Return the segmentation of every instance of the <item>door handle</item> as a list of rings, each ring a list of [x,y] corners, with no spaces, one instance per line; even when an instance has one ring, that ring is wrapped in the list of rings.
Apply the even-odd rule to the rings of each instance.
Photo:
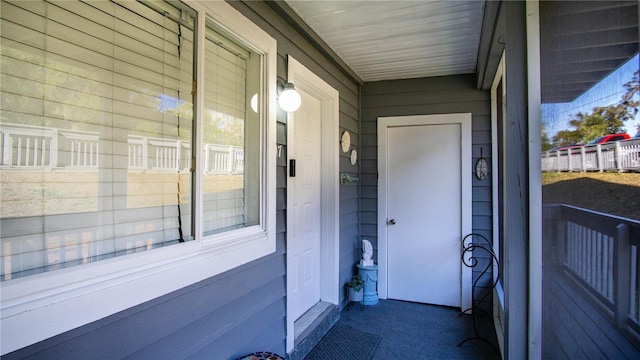
[[[396,223],[395,219],[391,219],[388,221],[388,225],[395,225]]]

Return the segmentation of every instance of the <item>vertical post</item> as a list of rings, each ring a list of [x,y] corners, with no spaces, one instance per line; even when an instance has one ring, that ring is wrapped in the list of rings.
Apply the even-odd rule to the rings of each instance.
[[[623,169],[622,162],[622,151],[620,143],[620,141],[616,141],[615,143],[615,147],[614,151],[616,167],[618,171],[618,172],[622,172],[622,167]]]
[[[180,170],[180,166],[181,150],[181,141],[178,139],[176,142],[176,147],[174,161],[174,167],[173,165],[174,170],[178,171]]]
[[[582,146],[581,148],[580,146],[581,156],[581,163],[582,171],[585,172],[587,171],[586,154],[586,152],[584,146]]]
[[[142,137],[142,156],[141,163],[142,167],[144,170],[148,169],[148,138],[146,137]]]
[[[598,170],[601,172],[605,171],[604,170],[604,160],[602,156],[602,153],[601,144],[597,144],[596,147],[596,154],[598,166]]]
[[[568,244],[567,227],[567,223],[563,215],[562,207],[557,208],[557,216],[555,219],[555,232],[553,242],[555,246],[554,257],[554,261],[556,265],[562,266],[568,262],[567,254]]]
[[[615,318],[618,329],[624,329],[629,312],[630,286],[630,232],[628,224],[620,224],[617,226],[616,247],[614,256],[615,272],[614,282],[615,294],[614,302],[615,308]]]
[[[59,149],[58,130],[57,128],[53,128],[52,130],[51,128],[51,134],[50,153],[49,166],[52,168],[56,168],[58,165],[58,151]]]
[[[12,159],[12,145],[13,143],[12,138],[9,133],[4,133],[2,134],[3,138],[3,150],[2,165],[11,165]]]

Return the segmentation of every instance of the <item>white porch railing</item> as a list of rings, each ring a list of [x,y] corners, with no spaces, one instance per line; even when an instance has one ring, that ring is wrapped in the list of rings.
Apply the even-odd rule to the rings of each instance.
[[[226,173],[233,174],[243,173],[244,167],[244,150],[242,147],[218,145],[214,144],[205,144],[204,154],[205,174],[222,174]]]
[[[128,140],[128,169],[135,170],[170,171],[188,172],[190,170],[191,144],[187,141],[129,135]]]
[[[97,132],[65,130],[55,128],[13,124],[0,124],[1,149],[2,153],[0,167],[4,168],[31,169],[71,168],[89,170],[98,168],[100,152],[99,143],[99,136]]]
[[[0,123],[1,157],[0,169],[22,170],[55,169],[94,170],[98,169],[100,154],[100,138],[98,132],[77,131],[54,128],[15,124]],[[132,135],[129,135],[127,141],[127,167],[130,170],[162,172],[189,172],[191,168],[191,145],[189,141]],[[243,147],[215,144],[204,144],[204,174],[242,174],[244,170],[244,151]]]
[[[626,140],[601,144],[585,146],[568,149],[543,152],[541,156],[542,158],[542,171],[640,171],[640,139]]]
[[[590,294],[589,299],[602,309],[600,316],[609,319],[621,333],[629,335],[635,339],[640,339],[640,222],[565,205],[545,205],[543,213],[544,217],[544,234],[545,252],[548,256],[544,258],[548,268],[556,264],[562,267],[568,276]]]

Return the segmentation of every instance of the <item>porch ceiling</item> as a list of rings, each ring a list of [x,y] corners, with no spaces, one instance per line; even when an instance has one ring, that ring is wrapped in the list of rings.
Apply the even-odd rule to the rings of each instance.
[[[463,1],[405,0],[339,0],[335,1],[301,0],[283,0],[359,78],[365,81],[373,81],[475,73],[484,12],[487,2],[480,0]],[[638,1],[541,1],[540,5],[542,102],[569,102],[578,97],[638,53]]]
[[[318,1],[284,0],[363,81],[372,81],[475,73],[477,58],[485,1],[435,1],[431,0],[415,1],[354,1],[350,0],[330,1]]]

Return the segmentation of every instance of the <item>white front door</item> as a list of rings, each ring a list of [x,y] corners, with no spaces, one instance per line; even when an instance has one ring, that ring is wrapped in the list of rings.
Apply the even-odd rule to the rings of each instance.
[[[288,274],[293,277],[291,293],[292,299],[292,315],[296,319],[314,305],[320,301],[321,294],[320,290],[321,220],[321,111],[321,105],[320,101],[302,90],[298,90],[302,98],[302,105],[296,112],[292,122],[288,123],[288,129],[293,135],[293,143],[289,143],[289,159],[295,160],[295,176],[290,175],[288,183],[287,193],[290,201],[287,211],[292,213],[291,222],[288,227],[287,239],[290,243],[289,252],[292,268],[288,270]]]
[[[295,320],[320,301],[331,304],[338,305],[342,287],[338,284],[339,280],[339,145],[339,93],[331,86],[289,55],[287,59],[288,69],[288,81],[293,83],[302,96],[301,108],[287,116],[287,137],[286,152],[287,160],[296,159],[295,177],[288,176],[291,169],[287,166],[286,213],[286,304],[286,321],[287,327],[286,352],[292,351],[295,343]]]
[[[386,260],[385,268],[386,274],[387,298],[457,307],[463,307],[463,267],[461,261],[461,240],[470,230],[470,177],[463,172],[471,172],[470,147],[463,144],[463,132],[471,130],[450,115],[434,115],[426,117],[407,117],[414,120],[407,123],[391,123],[383,129],[385,136],[381,149],[379,161],[384,162],[379,186],[384,187],[381,211],[381,241],[385,242]]]

